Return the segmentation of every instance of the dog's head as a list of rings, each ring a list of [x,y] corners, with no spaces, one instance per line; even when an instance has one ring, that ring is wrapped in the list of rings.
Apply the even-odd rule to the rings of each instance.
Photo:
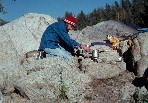
[[[114,39],[114,36],[108,35],[107,34],[107,39],[110,40]]]
[[[107,40],[111,43],[115,42],[115,37],[113,36],[107,35]]]

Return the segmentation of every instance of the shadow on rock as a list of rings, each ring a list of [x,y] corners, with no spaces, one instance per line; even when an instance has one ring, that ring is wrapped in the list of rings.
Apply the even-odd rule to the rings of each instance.
[[[137,87],[141,87],[145,86],[145,87],[148,91],[148,68],[147,68],[144,73],[143,77],[139,77],[135,78],[132,82],[133,85]]]

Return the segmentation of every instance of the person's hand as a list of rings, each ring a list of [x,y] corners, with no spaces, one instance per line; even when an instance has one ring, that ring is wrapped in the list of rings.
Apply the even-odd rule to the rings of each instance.
[[[91,50],[89,46],[82,44],[81,44],[80,48],[84,49],[86,52],[90,52]]]

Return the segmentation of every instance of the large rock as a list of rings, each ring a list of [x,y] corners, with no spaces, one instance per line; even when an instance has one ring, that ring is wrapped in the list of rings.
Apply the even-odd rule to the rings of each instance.
[[[24,97],[29,99],[35,103],[41,103],[45,103],[49,101],[52,103],[56,103],[55,102],[65,98],[72,102],[76,102],[82,99],[83,97],[79,95],[84,94],[86,87],[91,80],[92,79],[88,76],[79,72],[79,70],[76,66],[75,63],[67,63],[63,60],[59,58],[48,58],[46,59],[33,61],[27,62],[23,64],[25,68],[24,68],[27,72],[28,75],[25,76],[19,79],[15,84],[15,88],[20,91],[21,95]]]
[[[142,77],[143,76],[145,71],[148,67],[148,55],[145,56],[141,58],[141,59],[137,61],[136,65],[137,73],[139,74],[136,74],[140,77]]]
[[[94,48],[100,51],[104,51],[104,52],[99,53],[99,55],[98,62],[94,62],[93,59],[87,58],[89,59],[82,59],[82,68],[81,66],[82,71],[87,72],[85,73],[91,76],[91,77],[99,79],[106,78],[110,78],[120,74],[121,73],[126,70],[126,63],[122,61],[119,60],[120,57],[117,51],[110,48],[111,47],[103,46],[102,46],[98,45],[100,46],[91,47],[93,50]],[[106,51],[104,50],[108,50]]]
[[[136,67],[135,68],[137,72],[138,77],[139,76],[142,76],[144,72],[148,66],[148,47],[147,42],[148,44],[148,38],[147,40],[148,36],[148,33],[147,32],[145,33],[139,33],[139,35],[133,40],[134,44],[134,46],[132,48],[132,52],[134,60],[136,63]]]
[[[78,40],[78,41],[83,42],[81,41],[86,42],[89,43],[87,42],[97,41],[101,41],[106,40],[106,36],[109,35],[122,36],[131,35],[136,32],[138,32],[133,28],[128,26],[120,22],[114,20],[110,20],[108,21],[104,21],[92,26],[87,26],[86,28],[82,29],[82,32],[77,31],[78,34],[79,32],[78,38],[77,36]]]
[[[1,35],[7,37],[8,42],[6,42],[6,43],[10,42],[13,46],[19,56],[21,56],[25,53],[29,51],[38,49],[41,37],[43,33],[47,26],[54,22],[58,21],[50,16],[42,14],[29,13],[5,25],[0,27]],[[1,39],[3,40],[2,37]],[[3,48],[2,49],[3,51]]]
[[[118,75],[123,73],[126,69],[125,62],[119,60],[118,58],[120,57],[116,50],[112,50],[107,44],[102,46],[98,45],[91,47],[93,49],[104,50],[108,50],[110,51],[100,53],[98,64],[90,59],[92,58],[83,58],[82,63],[82,68],[78,68],[78,57],[73,57],[72,62],[67,63],[62,59],[57,57],[53,58],[49,58],[38,60],[34,60],[34,58],[30,58],[26,59],[22,65],[20,65],[20,61],[23,57],[24,53],[34,50],[38,49],[41,37],[44,31],[48,25],[57,21],[57,20],[47,15],[31,13],[25,15],[20,18],[0,27],[1,36],[0,41],[0,48],[1,46],[0,55],[0,77],[1,77],[0,81],[0,85],[2,96],[2,98],[5,93],[4,99],[4,103],[9,103],[8,100],[12,101],[11,103],[19,102],[21,103],[25,102],[26,103],[30,102],[37,103],[45,103],[50,101],[52,103],[59,102],[66,102],[62,100],[66,98],[66,101],[71,103],[76,102],[83,103],[87,99],[89,99],[89,94],[90,96],[93,89],[89,84],[94,79],[104,79],[111,78]],[[119,33],[120,30],[129,30],[127,33],[134,32],[134,29],[124,26],[119,23],[115,21],[106,21],[91,27],[88,27],[82,31],[73,32],[71,33],[75,34],[70,36],[75,39],[81,43],[83,42],[89,44],[93,42],[98,42],[99,39],[102,43],[107,34],[114,34]],[[95,102],[98,100],[96,98]]]
[[[147,32],[145,33],[139,33],[139,35],[133,40],[134,44],[134,47],[132,49],[134,60],[137,61],[143,57],[147,55],[148,55],[148,47],[147,42],[148,44],[148,38],[147,40],[148,36],[148,33]]]
[[[17,51],[11,40],[11,39],[5,30],[1,27],[0,26],[0,31],[2,31],[0,35],[1,36],[0,41],[0,49],[1,47],[0,54],[0,71],[1,77],[0,81],[2,92],[12,92],[14,90],[12,84],[13,86],[13,82],[19,78],[19,77],[22,73],[20,72],[21,68],[19,64],[20,64],[19,61],[19,54],[18,56]]]
[[[13,21],[9,23],[4,25],[5,26],[0,26],[0,67],[0,71],[1,75],[0,84],[2,91],[2,92],[7,93],[14,91],[13,84],[18,79],[26,73],[23,70],[21,65],[20,64],[20,59],[23,57],[24,53],[34,49],[38,49],[40,41],[41,36],[43,32],[49,24],[50,24],[57,21],[53,18],[47,15],[30,13],[23,16],[18,19]]]
[[[123,73],[119,75],[112,78],[104,79],[93,79],[93,80],[90,85],[93,87],[92,93],[88,95],[87,96],[88,100],[87,102],[82,102],[84,103],[106,103],[108,102],[112,103],[116,103],[117,101],[119,102],[130,103],[127,101],[135,101],[133,100],[132,100],[131,96],[133,95],[135,91],[135,87],[130,83],[133,78],[134,75],[131,73],[127,71],[124,71]],[[92,101],[90,102],[89,101],[90,99]]]

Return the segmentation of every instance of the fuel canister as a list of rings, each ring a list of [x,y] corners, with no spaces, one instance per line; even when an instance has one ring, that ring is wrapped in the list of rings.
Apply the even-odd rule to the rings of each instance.
[[[93,50],[92,53],[92,59],[96,62],[98,60],[99,56],[99,50]]]

